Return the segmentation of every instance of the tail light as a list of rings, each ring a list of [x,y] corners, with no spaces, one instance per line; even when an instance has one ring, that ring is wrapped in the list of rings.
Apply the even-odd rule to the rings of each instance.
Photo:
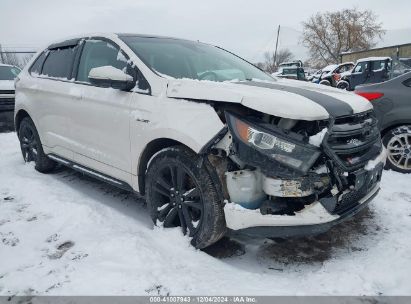
[[[355,91],[356,94],[361,96],[365,98],[370,101],[381,98],[385,94],[378,92],[365,92]]]
[[[339,81],[341,79],[341,75],[339,74],[333,74],[333,77],[335,81]]]

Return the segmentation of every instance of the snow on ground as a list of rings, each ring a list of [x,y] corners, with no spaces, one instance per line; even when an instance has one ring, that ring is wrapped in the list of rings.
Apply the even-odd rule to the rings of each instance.
[[[71,170],[61,168],[53,174],[45,175],[36,172],[31,164],[25,164],[22,159],[15,133],[0,134],[0,295],[48,294],[59,295],[196,295],[200,294],[297,295],[324,295],[329,294],[352,295],[410,295],[411,247],[411,177],[388,171],[384,174],[381,193],[366,211],[354,220],[345,223],[320,236],[277,242],[271,240],[243,238],[231,240],[225,239],[205,252],[193,249],[189,244],[189,239],[181,235],[178,229],[153,228],[142,200],[133,195],[83,176]]]

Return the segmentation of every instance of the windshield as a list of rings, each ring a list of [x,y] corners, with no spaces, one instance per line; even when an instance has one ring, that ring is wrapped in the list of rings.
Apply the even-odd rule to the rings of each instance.
[[[297,69],[295,68],[292,69],[288,68],[284,68],[282,72],[283,72],[284,75],[295,74],[297,74]]]
[[[202,43],[168,38],[158,38],[131,36],[124,36],[120,37],[136,54],[145,64],[157,73],[180,79],[184,78],[202,80],[219,81],[244,80],[250,80],[255,79],[273,81],[273,78],[246,61],[230,53],[219,48]]]
[[[10,66],[0,66],[0,80],[14,80],[20,72],[20,69]]]

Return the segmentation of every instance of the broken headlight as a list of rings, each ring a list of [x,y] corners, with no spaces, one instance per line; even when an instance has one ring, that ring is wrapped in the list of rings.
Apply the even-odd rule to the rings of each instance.
[[[232,132],[235,139],[248,146],[253,148],[269,158],[281,164],[292,168],[298,171],[305,173],[310,169],[321,153],[318,148],[309,144],[305,144],[289,137],[283,132],[280,129],[276,130],[272,127],[268,128],[239,118],[231,114],[227,113],[226,116],[229,127]]]

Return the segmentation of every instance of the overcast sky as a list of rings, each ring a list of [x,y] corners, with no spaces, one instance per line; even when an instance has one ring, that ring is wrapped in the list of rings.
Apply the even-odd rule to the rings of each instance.
[[[301,22],[316,12],[356,7],[360,9],[371,9],[377,14],[385,29],[396,29],[411,28],[411,0],[348,0],[340,1],[318,0],[284,0],[280,1],[266,0],[200,0],[114,0],[0,0],[0,43],[7,47],[40,47],[56,39],[81,33],[98,32],[130,32],[165,35],[204,41],[224,47],[250,60],[258,60],[262,52],[274,44],[276,27],[280,24],[284,27],[284,34],[295,35],[301,30]],[[284,42],[287,37],[281,37]]]

